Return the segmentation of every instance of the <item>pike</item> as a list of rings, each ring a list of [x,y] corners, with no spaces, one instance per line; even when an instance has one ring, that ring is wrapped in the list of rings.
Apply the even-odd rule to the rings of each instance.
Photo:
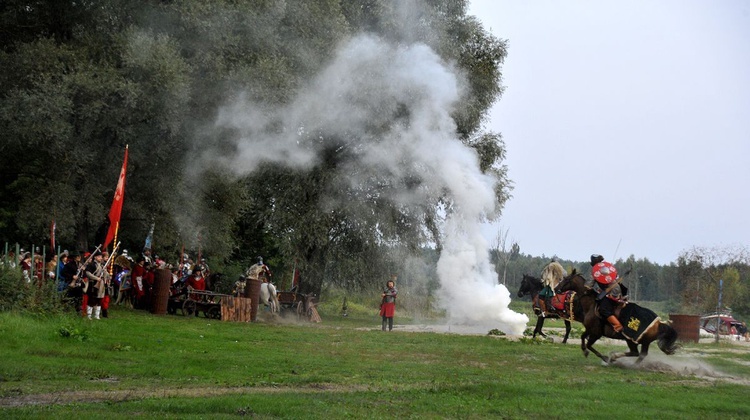
[[[110,266],[111,263],[116,254],[117,251],[121,243],[121,241],[118,241],[113,249],[112,253],[109,256],[107,260],[103,266],[106,270],[106,267]]]
[[[76,276],[79,280],[82,273],[85,269],[85,267],[89,265],[93,259],[95,254],[100,250],[101,246],[102,245],[98,245],[95,249],[84,262],[80,265],[76,274]]]

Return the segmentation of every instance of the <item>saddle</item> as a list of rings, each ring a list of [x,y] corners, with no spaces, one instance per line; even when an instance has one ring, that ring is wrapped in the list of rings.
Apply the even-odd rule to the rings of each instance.
[[[574,313],[573,308],[573,303],[574,297],[576,293],[573,291],[568,291],[564,293],[559,293],[554,296],[550,299],[550,303],[551,303],[556,312],[564,317],[570,317]]]

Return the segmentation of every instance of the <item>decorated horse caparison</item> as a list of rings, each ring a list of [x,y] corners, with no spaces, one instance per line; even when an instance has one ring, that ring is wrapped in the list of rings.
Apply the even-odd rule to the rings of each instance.
[[[563,279],[556,288],[556,294],[571,290],[577,292],[584,315],[583,322],[585,331],[581,338],[581,349],[587,358],[590,350],[607,364],[621,357],[637,357],[636,363],[640,363],[647,355],[650,343],[656,341],[661,351],[668,355],[674,354],[678,347],[676,343],[678,336],[676,330],[663,321],[652,311],[635,304],[628,302],[616,309],[615,314],[624,328],[620,333],[615,332],[609,323],[598,315],[598,310],[596,301],[597,293],[594,289],[586,286],[586,279],[574,269],[571,274]],[[602,336],[626,341],[629,351],[625,353],[611,353],[607,358],[592,346]]]
[[[583,322],[583,311],[575,292],[571,291],[564,293],[558,294],[552,298],[546,312],[542,312],[538,304],[539,294],[543,287],[542,280],[524,273],[517,295],[520,298],[527,295],[531,297],[534,310],[537,315],[537,322],[533,334],[533,339],[538,334],[546,338],[547,336],[542,330],[546,318],[555,318],[564,320],[566,331],[562,343],[566,343],[570,334],[571,328],[571,321]]]

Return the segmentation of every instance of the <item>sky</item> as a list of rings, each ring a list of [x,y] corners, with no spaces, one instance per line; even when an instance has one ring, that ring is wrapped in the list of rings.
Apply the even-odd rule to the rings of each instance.
[[[506,164],[515,187],[499,221],[483,229],[490,240],[506,232],[508,242],[517,242],[523,254],[586,261],[593,252],[613,261],[631,255],[664,265],[676,261],[680,253],[695,247],[720,248],[747,248],[750,243],[750,14],[750,3],[742,0],[583,1],[538,1],[471,0],[469,13],[479,18],[487,31],[508,42],[508,54],[503,67],[504,94],[492,109],[485,129],[503,134],[507,149]]]

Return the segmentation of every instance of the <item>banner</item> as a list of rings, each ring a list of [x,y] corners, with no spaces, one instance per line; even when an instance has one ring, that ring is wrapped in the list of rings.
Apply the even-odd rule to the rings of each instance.
[[[152,222],[150,229],[145,240],[144,249],[150,249],[152,248],[153,234],[154,233],[155,223]]]
[[[54,253],[56,240],[55,238],[56,224],[56,220],[53,219],[53,220],[50,227],[50,239],[51,249]]]
[[[110,224],[106,237],[102,245],[102,249],[106,249],[116,236],[119,229],[119,224],[124,198],[124,192],[128,155],[128,146],[126,146],[123,165],[120,174],[114,196],[113,202],[108,217]]]

